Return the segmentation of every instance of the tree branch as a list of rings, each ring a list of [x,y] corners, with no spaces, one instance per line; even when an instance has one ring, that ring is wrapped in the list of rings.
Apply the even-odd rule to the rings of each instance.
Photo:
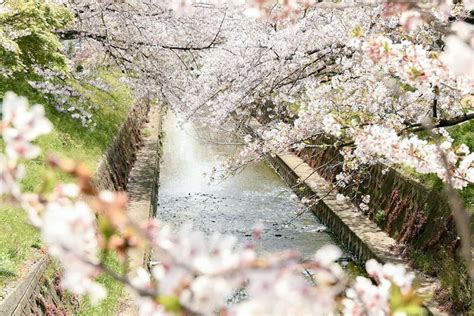
[[[430,129],[434,129],[443,127],[447,127],[457,125],[470,120],[474,119],[474,112],[472,113],[468,113],[449,119],[441,119],[438,123],[428,127]],[[427,129],[428,128],[420,123],[411,126],[406,129],[415,132],[422,131]]]

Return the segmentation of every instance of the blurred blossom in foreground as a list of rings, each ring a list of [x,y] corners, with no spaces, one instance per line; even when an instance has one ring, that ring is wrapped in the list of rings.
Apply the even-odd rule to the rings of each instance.
[[[52,128],[51,122],[45,116],[43,105],[33,105],[30,109],[26,98],[17,96],[12,92],[7,92],[4,97],[2,108],[2,121],[0,128],[4,140],[6,145],[6,152],[9,158],[14,159],[22,158],[29,159],[35,158],[39,155],[40,151],[39,147],[30,143],[40,136],[51,132]]]

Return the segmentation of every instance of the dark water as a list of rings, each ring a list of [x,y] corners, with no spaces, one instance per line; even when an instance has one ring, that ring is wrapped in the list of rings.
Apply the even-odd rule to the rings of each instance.
[[[233,234],[243,241],[251,238],[252,229],[256,223],[261,222],[265,228],[260,245],[260,251],[277,251],[295,247],[307,258],[323,245],[334,242],[321,223],[309,212],[296,216],[301,210],[298,201],[291,200],[292,192],[285,182],[266,164],[262,162],[248,166],[240,173],[223,181],[209,184],[209,174],[222,158],[236,151],[236,146],[210,144],[202,139],[207,130],[199,129],[189,123],[179,128],[179,120],[169,112],[164,123],[165,138],[164,147],[164,157],[161,167],[158,211],[157,217],[176,226],[186,222],[192,222],[195,228],[209,233],[217,231],[223,233]]]

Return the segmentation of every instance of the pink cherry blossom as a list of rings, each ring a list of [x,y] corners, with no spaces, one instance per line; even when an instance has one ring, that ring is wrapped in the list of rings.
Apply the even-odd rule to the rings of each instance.
[[[6,195],[10,195],[17,199],[20,197],[21,193],[19,182],[24,175],[25,171],[23,165],[18,165],[14,162],[10,161],[9,157],[0,152],[0,196]]]
[[[73,293],[81,295],[88,294],[93,301],[99,301],[106,296],[105,288],[94,281],[100,272],[94,264],[98,264],[98,243],[96,233],[96,219],[94,214],[86,203],[81,201],[76,202],[72,202],[67,198],[61,198],[48,204],[42,217],[41,235],[43,241],[48,248],[49,253],[61,262],[64,267],[64,275],[61,282],[64,287]]]
[[[41,135],[49,133],[52,129],[52,125],[45,116],[43,106],[39,105],[35,105],[29,110],[27,98],[17,96],[11,92],[6,92],[2,105],[2,132],[6,145],[6,154],[12,159],[22,158],[31,159],[37,157],[40,152],[39,147],[31,144],[31,142]]]

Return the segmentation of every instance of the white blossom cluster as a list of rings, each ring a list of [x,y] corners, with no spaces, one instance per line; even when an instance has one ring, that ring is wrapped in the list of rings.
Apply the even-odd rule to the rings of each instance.
[[[176,91],[176,99],[170,94],[171,103],[176,105],[190,117],[201,116],[218,130],[237,118],[240,124],[250,123],[254,116],[264,117],[263,126],[257,129],[257,138],[246,139],[247,146],[239,155],[229,160],[226,168],[234,169],[267,154],[274,154],[304,148],[307,140],[326,134],[337,137],[341,144],[349,143],[350,155],[344,148],[347,168],[354,169],[368,163],[404,164],[414,168],[418,173],[434,173],[447,182],[447,174],[454,174],[453,186],[460,189],[472,184],[473,165],[469,149],[464,145],[455,148],[450,140],[437,147],[435,138],[420,139],[415,132],[432,125],[436,128],[454,125],[473,119],[474,56],[473,27],[465,22],[458,21],[450,26],[447,21],[448,13],[463,12],[471,5],[467,2],[464,7],[444,5],[430,9],[432,21],[424,21],[425,12],[400,7],[396,14],[388,12],[387,5],[377,3],[367,6],[313,6],[295,21],[279,20],[275,22],[248,19],[244,16],[229,18],[228,27],[242,31],[227,34],[224,27],[225,41],[214,49],[201,53],[200,66],[192,72],[194,80],[182,81],[188,85],[186,91]],[[443,24],[446,31],[452,30],[453,34],[445,38],[436,28]],[[435,40],[440,37],[447,42],[444,52]],[[459,47],[450,46],[455,40]],[[449,158],[446,166],[443,155]]]
[[[345,1],[341,3],[301,1],[283,1],[272,8],[270,1],[242,2],[216,1],[174,1],[172,6],[157,1],[79,1],[68,4],[79,15],[75,31],[80,37],[103,50],[112,63],[118,64],[127,75],[137,95],[156,95],[166,99],[172,108],[217,129],[233,129],[236,117],[239,124],[246,123],[254,116],[264,116],[268,121],[257,133],[260,140],[249,142],[245,150],[228,162],[231,170],[264,154],[304,148],[306,140],[324,133],[334,135],[344,143],[353,143],[366,125],[393,130],[397,135],[410,137],[429,120],[435,125],[472,115],[472,71],[473,67],[472,26],[460,21],[450,25],[447,19],[451,13],[463,18],[472,4],[468,1],[455,6],[443,1],[434,6],[429,4],[393,4],[382,1],[359,2]],[[410,162],[414,157],[401,156],[395,162],[415,166]],[[469,177],[457,182],[458,189],[471,183]],[[462,159],[462,154],[450,167],[454,173]],[[428,172],[438,174],[439,163],[435,162]],[[248,9],[258,11],[259,19],[249,15]],[[444,52],[438,41],[439,37],[447,44]],[[355,169],[361,162],[346,162]],[[352,158],[361,160],[356,155],[364,151],[353,151]],[[454,34],[445,37],[450,28]],[[176,12],[187,7],[186,13]],[[428,161],[430,157],[415,157]],[[372,151],[364,154],[377,154]]]
[[[403,294],[408,294],[411,290],[411,285],[415,278],[414,274],[406,271],[404,267],[391,264],[382,265],[371,258],[366,264],[366,269],[369,276],[375,280],[375,284],[368,279],[363,277],[357,277],[354,286],[346,291],[347,298],[343,300],[344,310],[344,314],[349,315],[386,315],[390,313],[387,303],[391,297],[392,285],[397,285]]]
[[[44,108],[40,105],[34,105],[30,112],[26,98],[17,97],[14,93],[9,92],[5,94],[1,109],[1,114],[2,120],[0,124],[0,129],[5,145],[5,149],[6,155],[2,153],[0,155],[0,190],[0,194],[10,193],[13,197],[18,198],[20,194],[20,189],[18,183],[24,174],[24,168],[18,164],[18,159],[32,159],[37,157],[40,152],[40,148],[31,142],[38,137],[51,131],[52,127],[51,123],[44,117]]]

